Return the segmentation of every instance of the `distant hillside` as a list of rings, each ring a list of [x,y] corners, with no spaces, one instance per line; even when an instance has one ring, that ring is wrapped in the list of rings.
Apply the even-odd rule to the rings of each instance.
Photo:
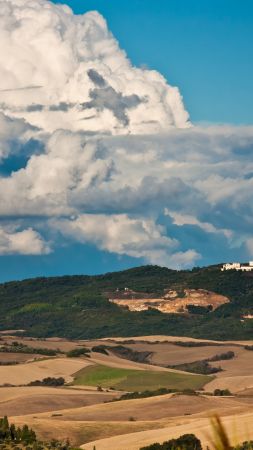
[[[69,276],[50,278],[40,278],[0,284],[0,330],[9,329],[25,329],[27,335],[38,337],[60,336],[71,338],[96,338],[112,336],[130,336],[159,334],[172,335],[185,335],[194,337],[220,339],[253,339],[253,320],[242,320],[242,316],[246,314],[253,314],[253,273],[245,273],[233,271],[221,272],[220,266],[212,266],[204,268],[196,268],[191,271],[177,271],[155,266],[146,266],[124,271],[97,276]],[[212,312],[206,312],[191,310],[189,315],[171,314],[164,314],[158,311],[152,310],[140,312],[131,312],[108,301],[108,292],[119,290],[124,290],[125,287],[135,291],[160,297],[164,294],[164,290],[169,289],[181,292],[185,289],[205,289],[228,297],[231,301]]]

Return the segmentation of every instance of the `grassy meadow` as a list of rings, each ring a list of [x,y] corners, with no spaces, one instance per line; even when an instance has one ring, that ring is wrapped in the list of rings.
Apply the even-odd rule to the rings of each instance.
[[[153,390],[158,389],[163,387],[171,389],[177,389],[182,390],[187,389],[191,389],[195,390],[200,389],[208,382],[212,380],[212,377],[201,375],[189,375],[171,372],[165,372],[142,370],[138,370],[115,368],[102,365],[93,365],[80,370],[75,374],[73,383],[74,385],[99,386],[106,388],[112,387],[119,390],[136,391]]]

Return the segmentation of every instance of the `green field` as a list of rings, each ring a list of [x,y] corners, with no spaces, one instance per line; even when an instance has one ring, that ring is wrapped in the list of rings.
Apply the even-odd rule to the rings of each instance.
[[[101,365],[96,365],[83,368],[75,374],[73,384],[80,385],[100,386],[106,388],[112,387],[116,389],[130,391],[134,391],[155,390],[163,387],[171,389],[176,389],[181,390],[188,389],[192,389],[196,390],[201,388],[213,378],[203,375],[188,375],[169,372],[162,372],[121,369],[119,368],[114,368]]]

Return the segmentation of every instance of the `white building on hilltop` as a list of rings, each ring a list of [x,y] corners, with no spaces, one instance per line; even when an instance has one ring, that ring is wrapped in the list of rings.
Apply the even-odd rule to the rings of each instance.
[[[246,271],[248,272],[253,271],[253,261],[251,261],[247,264],[249,265],[242,265],[239,263],[227,263],[222,266],[221,271],[233,270],[240,271]]]

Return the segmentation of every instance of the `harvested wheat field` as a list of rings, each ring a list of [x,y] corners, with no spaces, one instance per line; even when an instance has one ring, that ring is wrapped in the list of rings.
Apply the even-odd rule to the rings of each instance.
[[[250,376],[228,376],[218,377],[211,382],[206,385],[205,389],[209,391],[213,391],[215,389],[228,389],[232,392],[235,393],[239,393],[242,391],[253,388],[253,375],[248,375]]]
[[[249,403],[242,399],[221,397],[193,396],[168,394],[160,396],[141,399],[118,401],[70,409],[65,409],[60,411],[62,415],[56,420],[83,421],[88,421],[101,422],[105,421],[120,422],[129,420],[129,418],[133,418],[137,421],[151,421],[164,420],[175,417],[194,415],[199,415],[202,417],[207,417],[214,412],[219,410],[220,415],[229,415],[233,409],[237,413],[247,411],[253,404],[253,397]],[[45,419],[51,416],[47,413],[42,413],[39,417]]]
[[[45,348],[55,350],[59,350],[63,352],[69,351],[75,348],[79,345],[82,345],[82,341],[72,341],[66,340],[59,338],[54,338],[40,339],[17,336],[2,335],[1,338],[1,344],[6,343],[10,345],[14,342],[18,342],[29,347],[38,348]]]
[[[9,363],[13,363],[9,365],[11,365],[14,363],[22,363],[36,359],[42,358],[42,355],[41,355],[34,353],[9,353],[1,352],[0,350],[0,365],[8,364]]]
[[[187,363],[195,361],[212,357],[217,354],[223,353],[229,351],[234,351],[236,354],[238,350],[242,350],[240,347],[233,345],[225,345],[227,344],[219,345],[210,345],[198,347],[185,347],[181,346],[171,343],[155,343],[151,344],[147,343],[140,343],[136,342],[135,344],[125,344],[134,350],[140,351],[150,351],[152,355],[148,358],[151,364],[155,364],[163,366],[172,365],[182,364],[182,362]],[[248,356],[249,351],[243,350]]]
[[[63,409],[31,415],[17,416],[10,418],[17,424],[27,423],[34,428],[41,438],[45,439],[53,437],[70,438],[75,445],[85,444],[102,438],[101,442],[92,443],[98,449],[109,448],[117,450],[127,449],[127,447],[119,445],[118,435],[129,433],[138,432],[128,441],[128,436],[124,436],[125,442],[131,443],[133,438],[134,446],[129,448],[137,449],[141,446],[143,436],[139,432],[145,430],[154,430],[150,441],[160,433],[162,428],[166,428],[166,433],[171,426],[173,431],[176,426],[192,426],[196,428],[198,423],[203,422],[207,427],[209,416],[215,412],[220,414],[225,419],[232,415],[240,421],[240,416],[245,414],[252,410],[253,398],[250,404],[243,399],[231,398],[217,398],[201,396],[175,396],[167,395],[158,397],[101,404]],[[104,447],[103,438],[115,435],[115,441],[109,441],[109,447]]]
[[[14,423],[19,424],[26,423],[36,431],[39,437],[45,440],[53,438],[63,439],[69,438],[74,445],[82,445],[84,449],[93,450],[94,444],[97,450],[138,450],[143,445],[176,437],[187,432],[196,433],[204,442],[208,442],[207,434],[210,430],[209,417],[214,413],[218,413],[233,431],[233,419],[239,426],[238,439],[244,436],[244,419],[250,426],[253,421],[252,407],[253,403],[253,352],[245,349],[243,343],[210,341],[159,336],[154,338],[130,338],[125,341],[120,338],[113,340],[73,341],[54,339],[47,340],[23,339],[22,343],[30,347],[59,349],[63,352],[84,345],[91,350],[93,346],[106,345],[107,354],[92,351],[89,358],[82,357],[68,358],[63,355],[38,361],[22,363],[23,354],[11,354],[11,357],[21,357],[21,363],[13,366],[0,366],[0,384],[9,383],[17,387],[0,387],[0,415],[7,414]],[[211,377],[167,368],[167,365],[184,364],[206,359],[231,351],[235,353],[231,360],[220,360],[209,364],[215,367],[220,366],[223,370]],[[169,394],[129,400],[112,401],[127,392],[148,390],[152,391],[162,387],[184,389],[204,389],[201,395]],[[26,384],[37,379],[41,380],[46,377],[63,377],[71,386],[59,387],[17,386]],[[146,352],[148,356],[145,362],[135,361],[114,353],[112,346],[119,345],[134,352],[125,354],[138,359],[138,355]],[[234,395],[240,390],[240,394],[229,397],[216,397],[202,394],[206,392],[213,392],[215,388],[229,389]],[[13,340],[6,336],[10,344]],[[188,346],[181,346],[182,341]]]
[[[129,433],[133,433],[142,431],[155,429],[159,426],[164,427],[162,423],[160,425],[156,422],[133,422],[129,421],[125,422],[96,422],[64,421],[48,419],[41,419],[36,417],[24,416],[23,418],[14,416],[9,418],[11,422],[17,425],[22,425],[25,423],[34,429],[39,438],[45,440],[55,439],[64,440],[69,439],[73,445],[80,446],[85,442],[90,442],[95,440],[122,434],[126,435]],[[115,449],[110,450],[119,450],[119,448]]]
[[[178,373],[184,373],[183,371],[174,369],[170,369],[157,365],[151,363],[147,365],[147,364],[136,362],[121,358],[109,352],[109,354],[105,355],[97,353],[92,353],[90,359],[92,363],[108,365],[106,366],[125,369],[144,370],[154,371],[156,372],[158,371]]]
[[[37,386],[35,387],[27,387],[1,388],[0,393],[0,416],[8,415],[9,416],[17,415],[21,416],[29,414],[39,413],[64,409],[84,407],[92,404],[103,403],[117,397],[118,393],[100,393],[96,391],[90,391],[84,390],[80,391],[69,388],[58,388]]]
[[[166,427],[157,429],[124,435],[119,435],[114,437],[91,442],[91,443],[82,445],[83,450],[93,450],[94,446],[98,450],[139,450],[141,446],[150,445],[155,442],[161,443],[167,440],[178,437],[184,434],[193,433],[201,440],[203,447],[209,445],[211,446],[212,430],[210,423],[210,419],[204,418],[203,419],[197,418],[198,419],[186,420],[178,420]],[[253,413],[251,412],[240,416],[240,417],[232,415],[223,418],[223,422],[231,438],[232,444],[236,444],[253,438],[253,430],[252,426],[253,418]]]
[[[35,380],[41,380],[46,377],[63,377],[68,382],[73,380],[72,374],[77,371],[89,365],[91,363],[83,359],[53,358],[24,364],[15,365],[11,367],[7,366],[0,366],[0,385],[9,384],[17,386],[27,384]]]

